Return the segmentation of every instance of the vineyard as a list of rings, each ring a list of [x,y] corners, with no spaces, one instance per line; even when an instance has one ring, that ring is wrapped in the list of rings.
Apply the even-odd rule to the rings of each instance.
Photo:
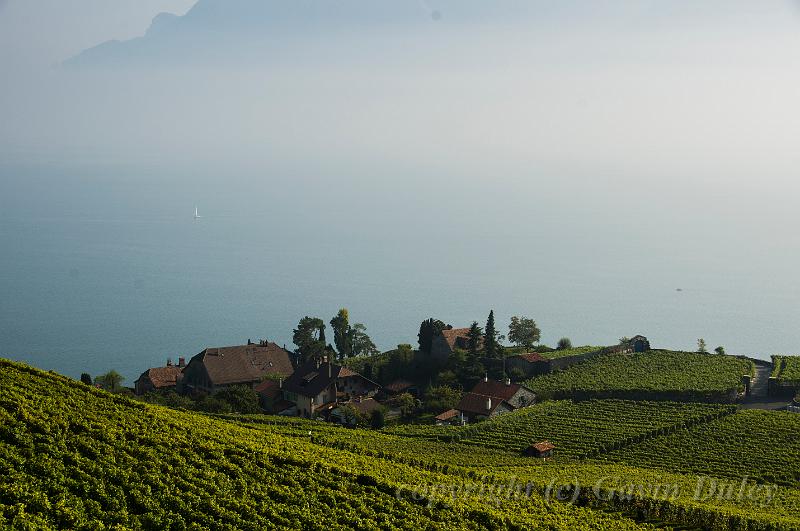
[[[754,373],[751,361],[730,356],[654,350],[649,352],[633,354],[609,354],[596,357],[565,370],[528,380],[525,385],[534,390],[540,398],[572,398],[582,400],[593,398],[618,398],[622,399],[727,402],[735,400],[737,392],[743,389],[742,375]]]
[[[618,400],[592,400],[584,402],[556,401],[545,402],[476,424],[462,427],[411,426],[400,426],[387,430],[394,434],[420,438],[457,441],[473,445],[518,453],[532,443],[547,439],[556,445],[558,458],[584,458],[600,454],[612,449],[640,442],[645,439],[733,413],[736,407],[723,405],[659,402],[634,402]]]
[[[484,446],[344,428],[315,421],[255,415],[214,417],[138,403],[91,388],[63,377],[0,360],[0,528],[29,529],[352,529],[496,529],[500,528],[602,530],[648,529],[666,525],[688,528],[759,530],[800,528],[800,491],[791,487],[781,490],[767,509],[752,500],[692,500],[692,476],[610,462],[559,460],[545,462]],[[593,497],[592,483],[612,476],[633,481],[670,481],[683,488],[675,500],[663,500],[649,492],[605,499]],[[619,415],[632,425],[644,425],[644,415],[626,414],[624,402],[607,401],[590,405],[598,430],[601,414]],[[572,485],[581,502],[577,506],[544,499],[554,481]],[[722,412],[726,408],[666,405],[679,423],[690,423],[704,413]],[[486,494],[508,485],[518,485],[530,495],[487,499]],[[564,430],[575,429],[567,420],[572,404],[551,404],[558,413],[548,416],[553,425],[561,415]],[[605,440],[616,440],[610,419],[605,419]],[[654,427],[668,422],[665,415],[652,419]],[[654,417],[657,404],[643,406]],[[716,423],[741,415],[737,413],[711,422]],[[554,440],[561,436],[551,427]],[[709,424],[698,424],[693,432]],[[786,465],[773,460],[771,466]]]
[[[772,377],[776,378],[781,382],[800,383],[800,356],[772,356],[773,366]]]
[[[491,504],[471,490],[447,504],[428,493],[413,495],[408,488],[418,484],[449,485],[465,481],[461,477],[316,444],[304,438],[285,436],[195,414],[172,411],[111,396],[67,379],[4,362],[0,366],[0,507],[0,528],[35,529],[298,529],[405,528],[409,529],[562,528],[588,530],[649,528],[622,516],[565,504],[547,505],[539,495]]]
[[[580,347],[576,347],[568,349],[548,351],[540,354],[545,358],[550,359],[554,359],[585,354],[598,351],[605,347],[593,346],[584,346]]]
[[[596,460],[584,461],[557,458],[548,462],[520,457],[519,453],[500,450],[491,451],[471,445],[423,439],[419,437],[405,438],[388,434],[344,429],[320,423],[259,417],[239,417],[231,420],[253,424],[266,431],[305,437],[308,432],[303,429],[312,429],[314,443],[327,447],[350,451],[356,454],[410,465],[418,469],[438,471],[467,478],[488,476],[491,482],[520,481],[524,483],[530,482],[540,489],[546,489],[554,480],[563,484],[578,483],[583,490],[590,491],[597,482],[618,481],[622,484],[665,485],[677,486],[681,496],[674,502],[666,503],[647,493],[640,493],[634,502],[637,508],[648,507],[652,513],[690,523],[689,527],[702,528],[727,529],[726,523],[733,528],[750,529],[797,529],[800,525],[800,490],[793,488],[782,488],[773,492],[774,498],[765,509],[763,498],[758,497],[729,500],[713,498],[698,502],[694,495],[698,479],[697,475],[682,475],[667,469],[648,469],[630,465]],[[747,480],[747,488],[759,487],[753,480]],[[733,480],[739,489],[741,477]],[[729,451],[738,452],[738,447],[731,446]]]
[[[740,478],[746,476],[759,481],[797,487],[800,483],[800,415],[777,411],[743,410],[735,414],[666,436],[653,439],[608,455],[607,459],[626,464],[651,467],[688,473]]]

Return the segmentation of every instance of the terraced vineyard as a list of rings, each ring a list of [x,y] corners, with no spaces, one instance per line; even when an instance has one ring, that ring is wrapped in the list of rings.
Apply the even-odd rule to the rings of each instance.
[[[800,356],[772,356],[773,366],[772,376],[783,382],[795,382],[800,383]]]
[[[551,359],[555,359],[572,356],[590,353],[591,352],[596,352],[605,347],[597,346],[582,346],[561,350],[555,350],[548,352],[540,353],[544,358]]]
[[[558,447],[557,455],[572,458],[581,458],[603,453],[609,449],[633,444],[655,435],[733,413],[736,408],[729,406],[700,404],[631,402],[616,400],[593,400],[577,403],[566,401],[546,402],[511,414],[500,416],[495,420],[478,424],[475,432],[463,438],[463,442],[490,448],[520,451],[532,443],[547,439]]]
[[[578,399],[599,398],[616,398],[642,400],[660,400],[730,402],[734,400],[737,392],[743,389],[742,375],[754,373],[751,361],[731,356],[667,351],[650,351],[636,354],[609,354],[596,357],[565,370],[529,380],[525,384],[535,391],[540,398],[574,398]]]
[[[733,415],[724,417],[709,423],[696,426],[690,430],[682,430],[667,436],[655,438],[607,455],[605,459],[617,462],[689,473],[740,478],[747,476],[758,481],[796,487],[800,482],[800,415],[786,412],[757,410],[743,410]]]
[[[733,413],[736,407],[724,405],[660,402],[636,402],[617,400],[592,400],[584,402],[556,401],[545,402],[479,423],[463,427],[402,426],[391,429],[390,433],[432,440],[448,440],[517,453],[533,442],[549,440],[558,447],[556,454],[559,458],[584,458],[603,453],[608,450],[639,442],[647,438]]]
[[[234,529],[238,530],[387,528],[476,529],[514,527],[536,529],[621,530],[650,528],[624,517],[564,504],[547,505],[539,495],[514,498],[499,504],[487,503],[478,491],[467,491],[447,503],[428,492],[409,491],[415,485],[451,485],[465,482],[463,477],[317,444],[304,439],[275,433],[269,425],[250,427],[135,402],[106,394],[74,381],[5,362],[0,363],[0,528],[29,529]]]

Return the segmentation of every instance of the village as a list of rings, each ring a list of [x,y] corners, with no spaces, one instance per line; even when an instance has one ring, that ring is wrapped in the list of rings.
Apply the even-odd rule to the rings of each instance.
[[[492,313],[487,324],[488,335],[475,323],[470,327],[456,328],[433,319],[423,321],[420,330],[420,346],[400,345],[393,352],[343,359],[329,344],[305,354],[301,348],[294,352],[269,340],[247,341],[244,345],[206,348],[189,359],[180,356],[176,364],[169,359],[165,366],[149,368],[135,381],[134,391],[137,396],[155,399],[169,395],[195,399],[220,396],[235,390],[257,396],[259,413],[316,419],[352,426],[382,427],[389,420],[441,425],[463,425],[477,422],[533,405],[537,394],[523,383],[529,378],[562,370],[596,356],[614,352],[645,352],[651,348],[647,338],[640,335],[621,339],[619,346],[573,349],[565,338],[560,345],[562,356],[546,357],[539,353],[549,347],[535,346],[540,334],[534,320],[517,317],[518,330],[510,329],[510,337],[523,337],[516,347],[504,347],[498,343]]]

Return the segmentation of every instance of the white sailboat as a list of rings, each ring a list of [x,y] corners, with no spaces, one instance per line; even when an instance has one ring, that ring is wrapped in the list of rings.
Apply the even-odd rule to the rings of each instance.
[[[198,207],[196,205],[195,209],[194,218],[196,220],[201,218],[198,211]]]

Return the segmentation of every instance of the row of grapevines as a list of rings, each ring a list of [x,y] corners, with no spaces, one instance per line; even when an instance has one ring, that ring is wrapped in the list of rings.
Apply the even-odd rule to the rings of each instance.
[[[645,353],[627,354],[608,354],[591,359],[562,371],[528,380],[525,384],[535,391],[540,398],[627,398],[639,400],[661,399],[726,402],[735,399],[736,392],[743,389],[742,376],[753,373],[752,362],[745,359],[723,355],[665,351],[650,351]]]
[[[650,440],[609,454],[606,459],[622,463],[693,473],[738,478],[746,476],[759,481],[797,487],[800,483],[800,415],[781,411],[743,410],[735,414],[693,428]]]

